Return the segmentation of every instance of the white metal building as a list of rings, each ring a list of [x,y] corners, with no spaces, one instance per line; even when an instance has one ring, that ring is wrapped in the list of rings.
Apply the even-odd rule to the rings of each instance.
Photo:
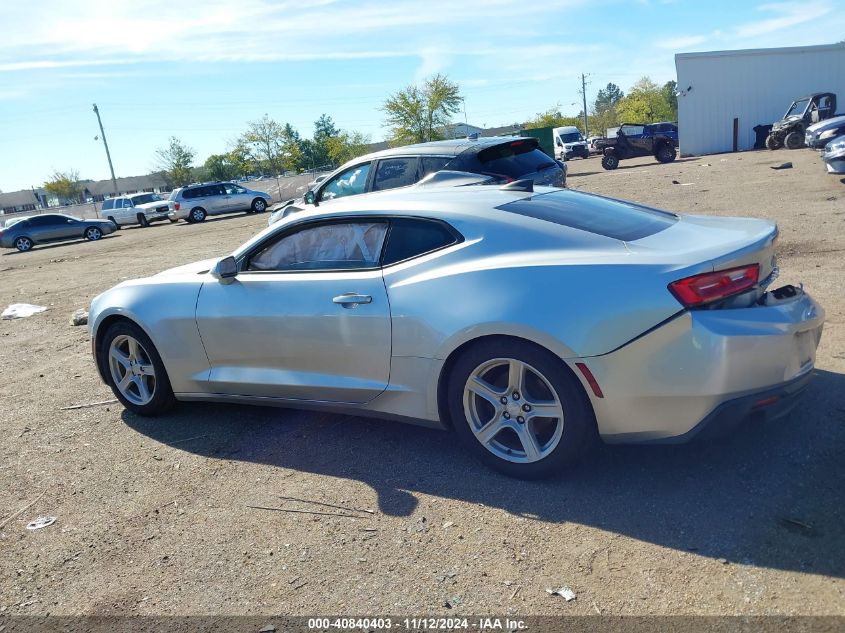
[[[683,155],[695,155],[733,151],[734,147],[734,119],[737,119],[737,150],[753,149],[756,138],[754,126],[770,124],[782,117],[794,99],[816,92],[833,92],[837,94],[837,113],[845,113],[845,44],[765,49],[756,49],[675,54],[677,77],[680,150]]]

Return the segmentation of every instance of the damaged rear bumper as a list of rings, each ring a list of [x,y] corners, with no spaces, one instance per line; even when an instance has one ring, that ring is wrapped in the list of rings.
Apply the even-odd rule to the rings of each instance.
[[[824,310],[802,290],[793,288],[794,293],[782,299],[771,298],[780,291],[774,291],[753,307],[687,311],[619,349],[603,356],[584,359],[605,395],[592,400],[600,434],[608,443],[678,443],[727,432],[750,415],[773,418],[787,413],[811,377],[824,320]]]

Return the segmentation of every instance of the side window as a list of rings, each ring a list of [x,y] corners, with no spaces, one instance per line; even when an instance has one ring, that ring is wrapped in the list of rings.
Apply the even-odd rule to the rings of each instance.
[[[417,159],[413,158],[403,157],[404,158],[386,159],[382,159],[378,161],[372,189],[375,191],[392,189],[411,185],[415,183],[417,179]]]
[[[130,199],[128,198],[124,198],[122,202],[122,207],[125,208],[132,208],[132,203]]]
[[[183,199],[187,200],[192,199],[197,196],[194,189],[184,189],[181,194]]]
[[[285,236],[262,249],[250,258],[247,271],[273,271],[350,270],[377,267],[379,262],[388,226],[386,222],[361,222],[354,222],[323,224],[314,225]]]
[[[28,223],[29,226],[38,227],[50,226],[54,225],[59,224],[60,220],[59,216],[53,215],[46,215],[42,216],[36,216],[29,218]]]
[[[322,189],[320,193],[320,200],[331,200],[336,198],[364,193],[368,176],[370,171],[371,163],[364,164],[355,166],[343,172],[328,182]]]
[[[243,194],[247,191],[242,187],[239,186],[232,183],[225,183],[223,186],[227,195],[232,195]]]
[[[458,239],[454,233],[448,229],[446,225],[436,221],[407,218],[400,218],[392,220],[383,260],[385,266],[406,260],[456,243]]]
[[[442,170],[452,161],[452,157],[426,156],[420,157],[419,174],[418,180],[423,178],[428,175]]]
[[[114,200],[112,199],[107,199],[109,200],[104,200],[102,207],[104,211],[113,209]]]

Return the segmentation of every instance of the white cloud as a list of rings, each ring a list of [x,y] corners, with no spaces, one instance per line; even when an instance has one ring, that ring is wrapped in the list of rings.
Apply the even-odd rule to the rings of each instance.
[[[735,35],[741,38],[757,36],[770,33],[811,21],[828,14],[832,9],[828,2],[808,2],[791,2],[768,4],[761,5],[756,8],[760,11],[779,14],[775,17],[740,25],[735,31]]]
[[[466,35],[458,44],[474,48],[512,27],[513,20],[524,16],[524,7],[510,0],[429,0],[423,5],[412,0],[347,2],[320,0],[305,2],[262,0],[186,0],[176,3],[169,0],[88,0],[82,13],[78,3],[65,0],[41,0],[36,11],[28,3],[14,3],[4,10],[4,18],[0,26],[0,71],[146,62],[266,61],[398,57],[422,57],[421,74],[430,74],[446,67],[449,62],[448,46],[438,46],[438,42],[454,42],[454,32],[466,25]],[[578,4],[584,0],[565,0],[559,3],[550,2],[535,8],[535,12],[559,11],[562,5]],[[486,22],[483,31],[476,28],[479,18]]]

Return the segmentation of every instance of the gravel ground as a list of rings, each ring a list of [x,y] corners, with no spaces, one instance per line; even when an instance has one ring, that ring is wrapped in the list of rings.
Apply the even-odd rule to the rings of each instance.
[[[97,243],[75,243],[0,254],[0,303],[29,302],[49,306],[47,313],[0,324],[0,614],[480,614],[845,614],[845,535],[843,505],[845,422],[845,183],[825,173],[814,151],[781,151],[689,158],[664,166],[649,160],[625,161],[616,172],[603,172],[597,158],[570,162],[570,186],[686,212],[763,216],[779,221],[782,282],[803,283],[828,311],[815,379],[798,409],[789,418],[767,425],[750,425],[724,443],[673,447],[600,447],[577,469],[556,480],[530,483],[506,479],[469,460],[450,434],[354,417],[236,406],[184,404],[166,418],[142,419],[114,404],[67,410],[62,408],[112,398],[93,368],[86,330],[69,324],[70,314],[119,281],[229,251],[265,225],[266,216],[230,216],[205,222],[123,230]],[[25,524],[43,514],[57,517],[55,524],[35,532]],[[570,603],[544,589],[571,586],[578,598]],[[796,165],[792,170],[770,170],[788,159]],[[261,510],[250,505],[303,512]]]

